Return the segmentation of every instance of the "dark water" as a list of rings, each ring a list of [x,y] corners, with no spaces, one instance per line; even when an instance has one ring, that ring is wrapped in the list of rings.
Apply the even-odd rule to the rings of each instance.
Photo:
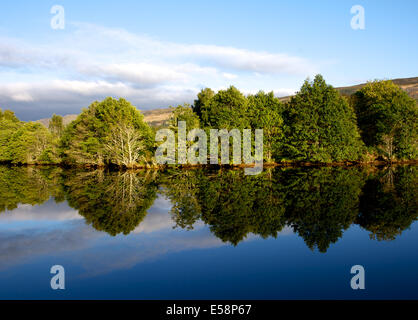
[[[0,165],[0,298],[5,299],[104,299],[320,299],[418,298],[418,167],[404,166],[393,167],[282,169],[266,170],[258,176],[244,176],[242,171],[175,170],[168,172],[121,172],[64,170],[59,168],[11,168]],[[61,264],[65,269],[65,290],[52,290],[50,286],[50,267]],[[365,270],[365,290],[353,290],[350,285],[352,265],[362,265]]]

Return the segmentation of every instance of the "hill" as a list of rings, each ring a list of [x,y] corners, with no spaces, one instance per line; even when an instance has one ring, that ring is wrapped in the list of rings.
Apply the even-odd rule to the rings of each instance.
[[[407,92],[409,96],[413,98],[418,102],[418,77],[413,77],[409,78],[404,78],[394,79],[391,81]],[[356,85],[343,87],[336,87],[336,88],[342,95],[347,96],[348,96],[359,90],[367,84],[365,83],[364,83]],[[279,99],[284,102],[290,100],[291,96],[286,96]]]

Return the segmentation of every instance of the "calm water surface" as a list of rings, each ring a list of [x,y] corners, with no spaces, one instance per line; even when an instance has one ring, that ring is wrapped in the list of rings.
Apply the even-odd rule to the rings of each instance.
[[[0,165],[0,299],[302,299],[331,299],[418,298],[418,166],[348,168],[270,169],[257,176],[244,176],[242,171],[175,170],[166,172],[122,172],[65,170],[58,168],[13,168]],[[64,266],[66,274],[66,290],[50,289],[50,267],[57,264]],[[351,290],[351,265],[363,265],[366,273],[366,290]]]

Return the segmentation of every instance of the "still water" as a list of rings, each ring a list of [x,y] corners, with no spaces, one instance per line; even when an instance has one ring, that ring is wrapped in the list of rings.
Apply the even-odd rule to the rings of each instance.
[[[35,168],[0,166],[0,299],[346,299],[418,299],[418,166],[376,167],[269,169],[256,176],[245,176],[241,170],[186,170],[122,172],[66,170],[59,168]],[[362,265],[365,270],[365,290],[353,290],[350,285],[352,265]],[[65,269],[65,290],[51,290],[52,265],[62,265]]]

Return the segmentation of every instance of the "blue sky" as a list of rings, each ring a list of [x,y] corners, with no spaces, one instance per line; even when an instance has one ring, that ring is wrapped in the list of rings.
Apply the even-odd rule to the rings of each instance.
[[[261,89],[274,92],[279,96],[291,94],[298,90],[305,78],[321,73],[329,83],[335,86],[352,85],[374,79],[418,76],[418,32],[418,1],[238,1],[234,0],[226,1],[55,1],[24,1],[0,2],[0,108],[13,109],[22,120],[32,120],[56,114],[77,113],[92,102],[108,96],[125,97],[140,109],[151,109],[192,101],[198,91],[207,86],[217,90],[234,85],[246,93],[253,93]],[[365,30],[353,30],[350,25],[352,6],[359,4],[365,8]],[[53,30],[49,23],[54,15],[50,13],[52,5],[62,5],[65,10],[65,30]]]

